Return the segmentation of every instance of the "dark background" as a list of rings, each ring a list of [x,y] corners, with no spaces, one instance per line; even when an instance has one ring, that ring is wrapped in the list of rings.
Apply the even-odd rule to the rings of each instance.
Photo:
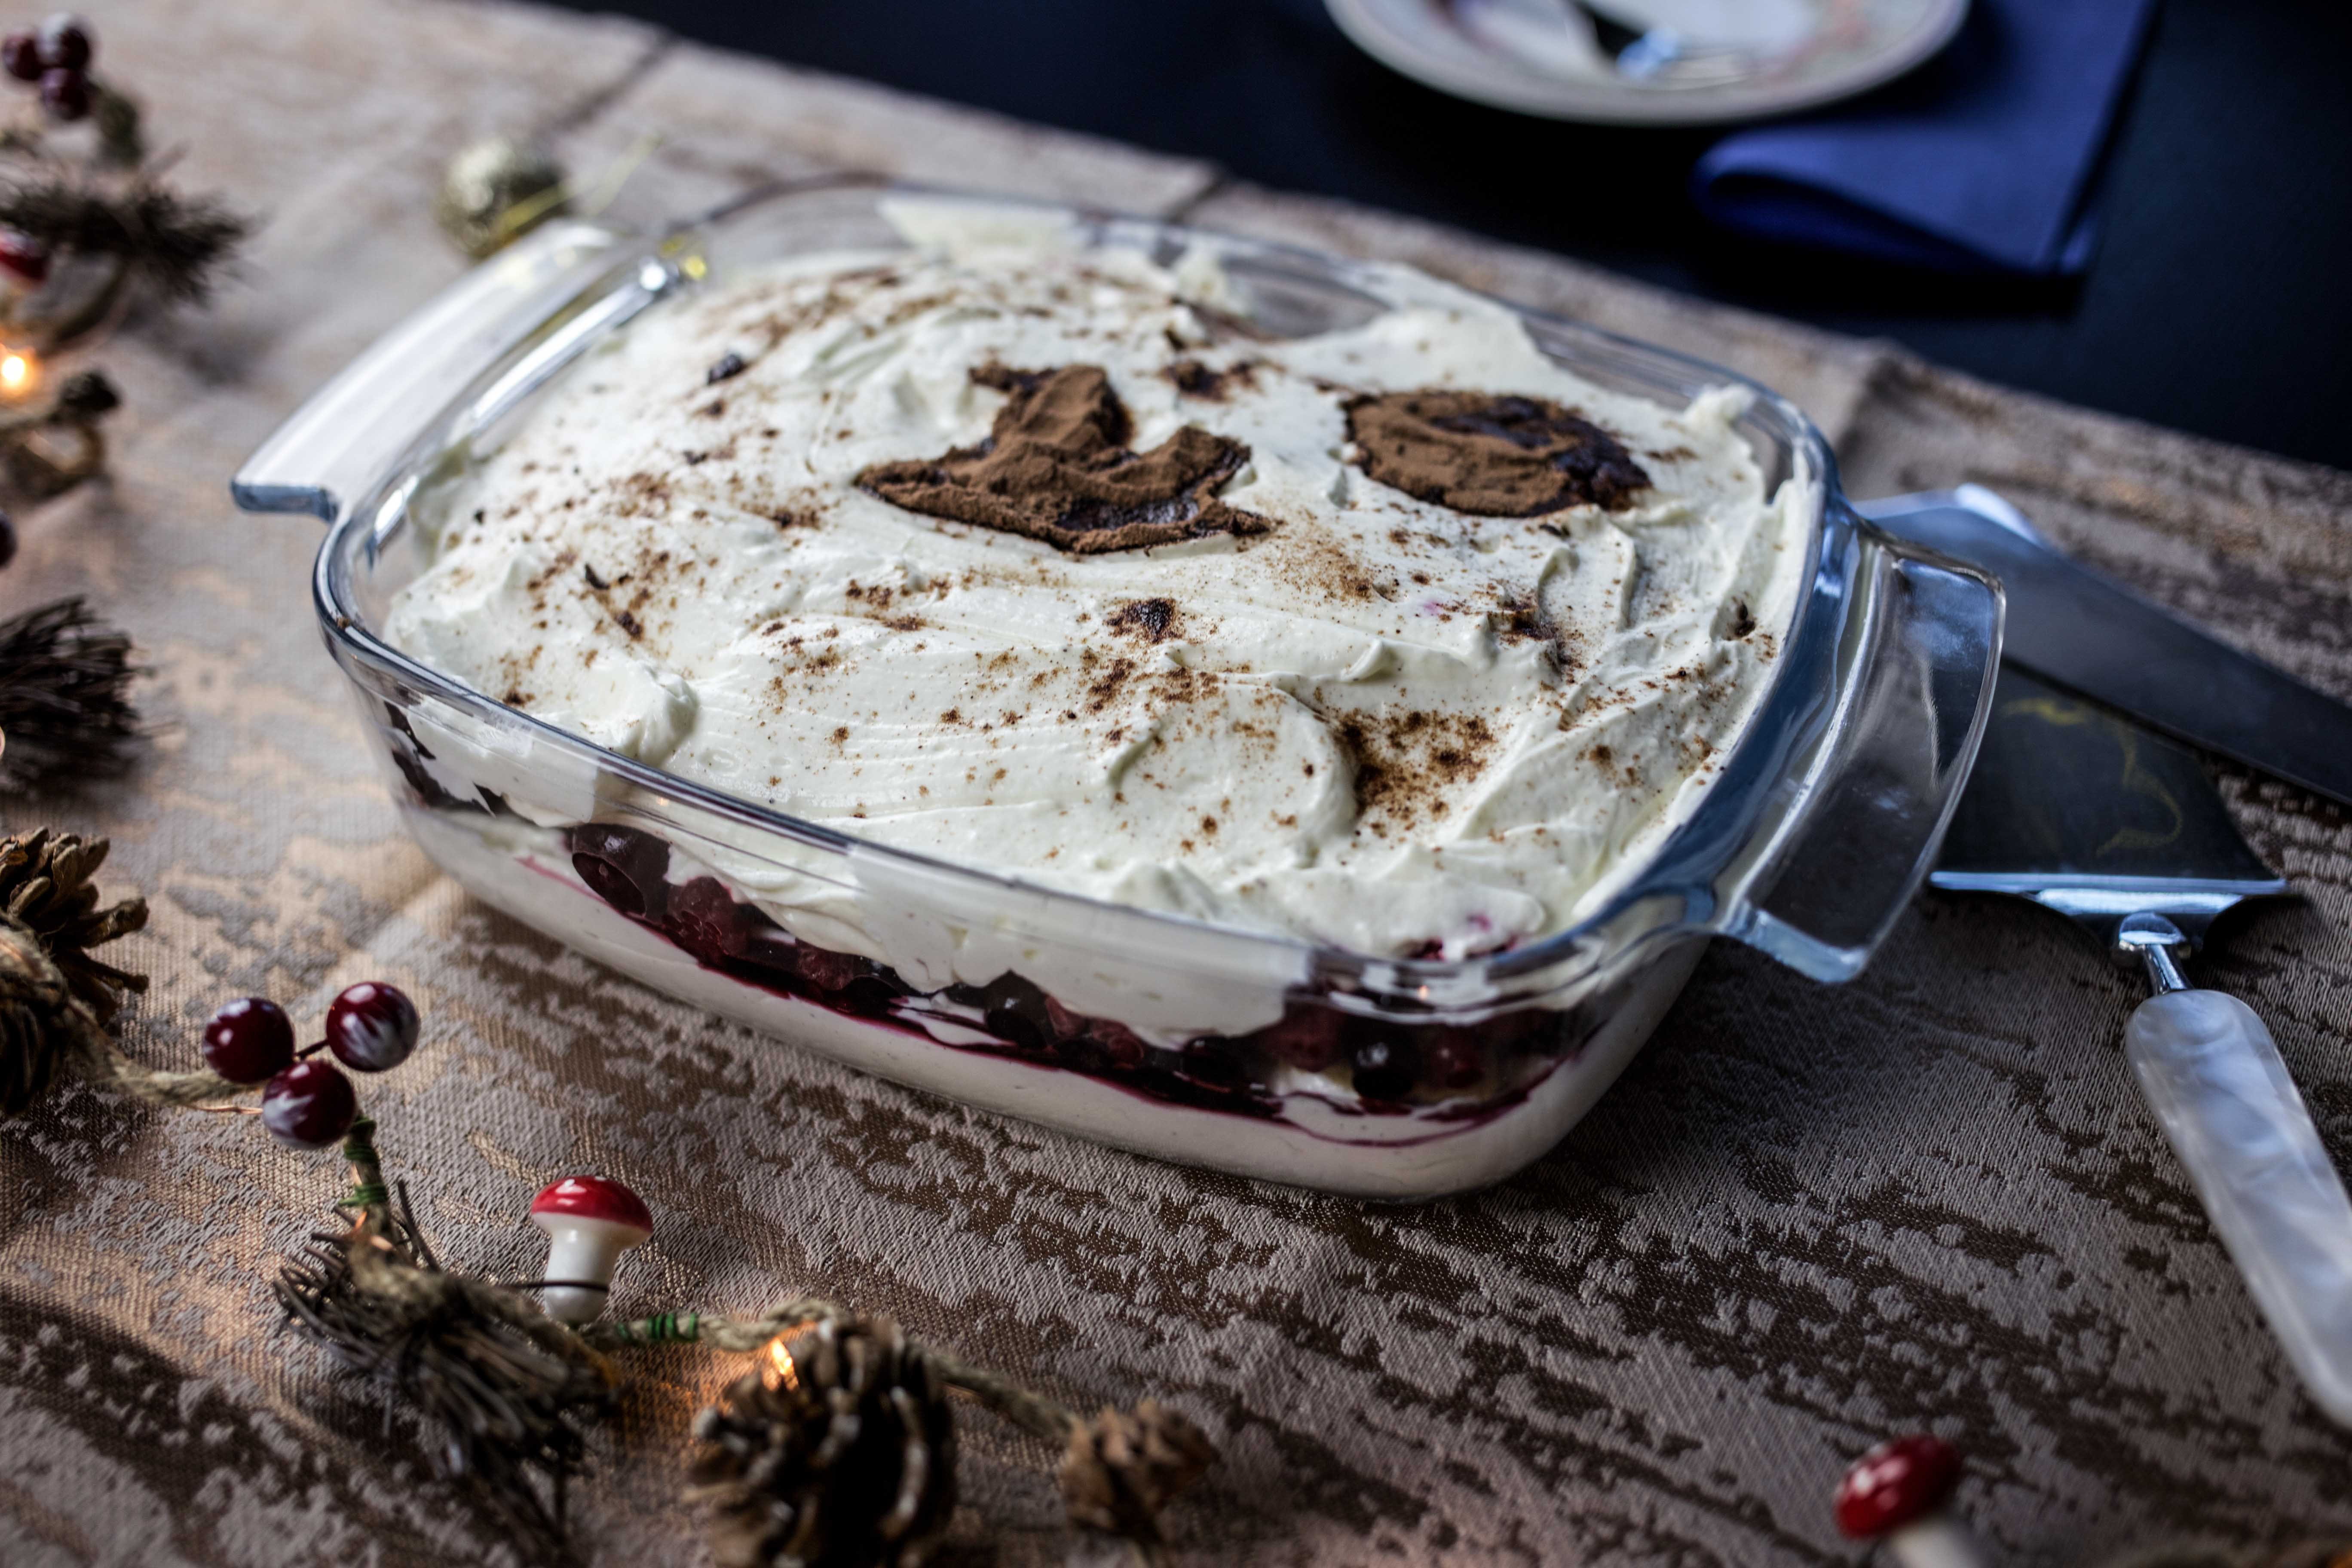
[[[2063,284],[1967,280],[1740,241],[1698,218],[1685,194],[1689,164],[1718,132],[1618,130],[1559,124],[1461,103],[1393,73],[1357,51],[1311,0],[572,0],[579,8],[629,12],[697,39],[1218,163],[1246,180],[1390,207],[1580,258],[1665,286],[1853,332],[1891,337],[1931,359],[2015,386],[2246,445],[2352,469],[2352,7],[2332,0],[2162,0],[2148,53],[2122,117],[2106,171],[2101,247],[2087,279]]]

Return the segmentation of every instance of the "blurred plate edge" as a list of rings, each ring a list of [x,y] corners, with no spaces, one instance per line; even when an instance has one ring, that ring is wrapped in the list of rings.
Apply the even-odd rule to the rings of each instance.
[[[1953,37],[1965,16],[1969,0],[1931,0],[1916,22],[1859,55],[1811,75],[1716,87],[1652,88],[1609,81],[1580,82],[1544,75],[1478,44],[1454,26],[1444,14],[1444,0],[1325,0],[1331,17],[1356,46],[1393,69],[1454,96],[1501,109],[1556,120],[1624,125],[1695,125],[1751,121],[1788,114],[1858,95],[1901,76],[1935,56]]]

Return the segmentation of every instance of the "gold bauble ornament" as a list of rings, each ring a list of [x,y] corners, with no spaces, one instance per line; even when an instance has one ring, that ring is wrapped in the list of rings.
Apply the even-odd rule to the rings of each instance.
[[[473,143],[457,153],[448,163],[436,205],[436,222],[470,258],[486,258],[567,206],[566,176],[562,165],[542,146],[516,137],[495,136]]]

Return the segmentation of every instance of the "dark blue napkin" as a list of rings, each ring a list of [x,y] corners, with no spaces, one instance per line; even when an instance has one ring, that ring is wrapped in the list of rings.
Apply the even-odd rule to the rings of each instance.
[[[1695,200],[1713,220],[1746,233],[1950,270],[2065,275],[2085,270],[2092,248],[2095,176],[2116,110],[2138,59],[2155,0],[1976,0],[1959,35],[1942,55],[1905,79],[1845,108],[1728,135],[1698,159],[1692,174]]]

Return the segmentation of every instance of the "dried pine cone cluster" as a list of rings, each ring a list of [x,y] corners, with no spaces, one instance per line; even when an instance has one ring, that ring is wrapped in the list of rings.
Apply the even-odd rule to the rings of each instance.
[[[394,1220],[385,1207],[375,1207],[348,1232],[316,1235],[308,1251],[289,1260],[272,1289],[290,1330],[323,1346],[344,1373],[383,1386],[421,1416],[439,1444],[438,1467],[452,1479],[465,1482],[506,1521],[524,1557],[554,1560],[564,1555],[564,1498],[568,1484],[587,1464],[587,1427],[614,1408],[613,1380],[606,1363],[529,1300],[488,1281],[442,1270],[433,1263],[410,1216]]]
[[[1073,1427],[1060,1468],[1059,1479],[1067,1514],[1074,1523],[1136,1541],[1157,1541],[1159,1511],[1212,1465],[1216,1451],[1204,1434],[1185,1416],[1146,1398],[1130,1412],[1107,1407],[1095,1418]]]
[[[822,1318],[772,1343],[765,1365],[740,1378],[696,1421],[691,1498],[713,1505],[713,1552],[721,1568],[863,1568],[869,1564],[916,1566],[922,1562],[950,1521],[955,1502],[953,1425],[945,1387],[929,1359],[889,1318]]]
[[[92,878],[106,858],[108,843],[43,831],[0,840],[0,1116],[19,1113],[46,1094],[60,1064],[69,1058],[90,1058],[105,1050],[105,1029],[118,1013],[125,992],[144,991],[147,979],[97,960],[88,951],[142,928],[148,916],[144,900],[131,899],[102,909]]]

